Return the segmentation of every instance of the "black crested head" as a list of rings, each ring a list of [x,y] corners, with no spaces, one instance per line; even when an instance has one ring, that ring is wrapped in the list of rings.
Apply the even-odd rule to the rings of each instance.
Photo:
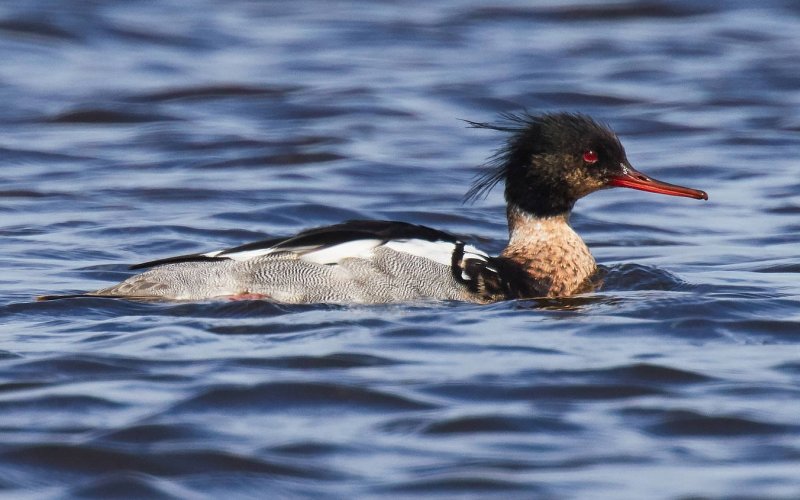
[[[525,112],[520,114],[504,114],[502,122],[494,124],[469,122],[472,127],[502,131],[510,134],[505,143],[486,163],[488,170],[477,178],[466,195],[466,200],[473,200],[486,195],[499,181],[505,181],[505,196],[507,203],[534,215],[544,217],[569,213],[578,199],[594,191],[610,186],[611,179],[629,166],[624,149],[615,133],[605,126],[582,114],[558,113],[534,115]]]

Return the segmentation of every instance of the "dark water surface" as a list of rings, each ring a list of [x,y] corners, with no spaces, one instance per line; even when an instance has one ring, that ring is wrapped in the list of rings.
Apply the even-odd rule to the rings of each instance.
[[[487,498],[800,498],[800,8],[797,2],[588,1],[564,2],[427,0],[416,2],[89,1],[4,2],[0,7],[0,260],[0,495],[4,498],[244,498],[285,497],[384,498],[448,497]],[[708,203],[617,189],[580,200],[573,222],[608,272],[601,291],[565,300],[366,307],[288,306],[259,302],[147,304],[113,300],[32,301],[35,295],[95,289],[126,277],[128,264],[184,252],[206,251],[352,218],[395,218],[457,232],[493,252],[502,248],[506,232],[501,189],[475,205],[460,204],[472,175],[501,138],[492,132],[467,129],[459,119],[485,120],[519,108],[582,111],[609,122],[621,135],[633,165],[657,177],[709,191]]]

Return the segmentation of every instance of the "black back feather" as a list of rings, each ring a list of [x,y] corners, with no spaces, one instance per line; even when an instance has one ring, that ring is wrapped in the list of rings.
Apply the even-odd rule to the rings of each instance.
[[[133,270],[143,269],[167,264],[222,260],[227,259],[229,255],[243,252],[274,248],[291,250],[292,248],[330,246],[361,239],[377,239],[383,241],[403,239],[421,239],[431,241],[447,241],[455,244],[461,241],[456,236],[429,227],[396,221],[366,220],[353,220],[342,223],[323,227],[309,229],[287,238],[267,239],[245,244],[224,250],[212,257],[202,254],[193,254],[170,257],[137,264],[129,268]]]

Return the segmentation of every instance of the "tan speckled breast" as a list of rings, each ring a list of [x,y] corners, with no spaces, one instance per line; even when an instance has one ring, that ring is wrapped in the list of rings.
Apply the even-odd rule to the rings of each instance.
[[[545,295],[549,297],[568,296],[581,290],[597,269],[595,260],[585,243],[569,224],[567,215],[539,218],[524,213],[514,207],[509,207],[508,216],[510,239],[501,256],[510,259],[521,266],[535,279],[543,283],[549,283],[549,288]]]

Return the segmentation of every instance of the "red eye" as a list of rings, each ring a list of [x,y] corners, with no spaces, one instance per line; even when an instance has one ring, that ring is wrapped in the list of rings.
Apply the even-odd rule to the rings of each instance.
[[[593,150],[588,150],[583,153],[583,160],[587,163],[592,164],[598,161],[598,157],[597,153]]]

